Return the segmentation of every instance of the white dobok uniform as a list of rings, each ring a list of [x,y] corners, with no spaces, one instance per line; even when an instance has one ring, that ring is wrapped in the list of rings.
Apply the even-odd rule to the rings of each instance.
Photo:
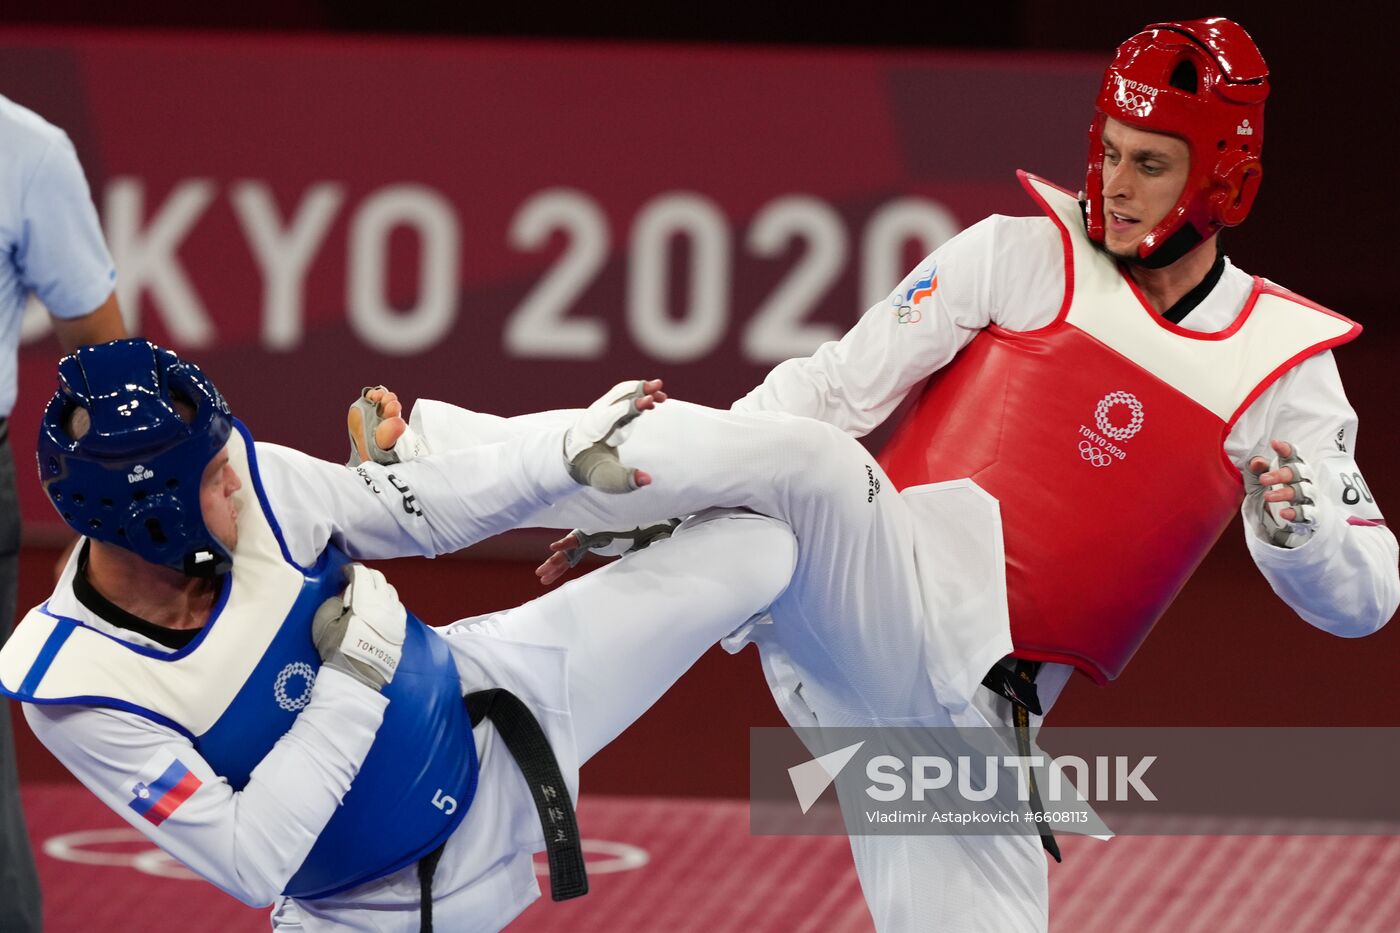
[[[355,779],[383,718],[388,699],[345,674],[323,666],[298,717],[237,792],[210,766],[184,734],[136,713],[107,707],[23,704],[35,734],[80,781],[152,842],[231,895],[253,906],[272,904],[275,930],[416,932],[419,928],[419,882],[415,865],[324,899],[296,900],[279,896]],[[680,528],[671,540],[520,607],[464,620],[434,631],[451,649],[464,693],[502,686],[529,704],[548,737],[571,794],[578,797],[578,767],[646,710],[739,617],[761,611],[776,594],[793,566],[793,537],[780,523],[750,514],[710,513]],[[450,452],[393,467],[393,484],[383,467],[367,463],[358,473],[276,445],[256,444],[257,461],[269,508],[292,560],[309,567],[330,543],[359,560],[448,553],[515,525],[521,516],[579,489],[562,464],[562,431],[466,451]],[[531,856],[544,848],[540,820],[521,772],[489,720],[473,729],[480,765],[476,795],[461,824],[448,840],[433,881],[435,928],[446,931],[498,931],[540,895]],[[173,760],[198,778],[198,788],[155,825],[131,809],[133,782],[149,782]],[[72,586],[80,549],[75,550],[45,610],[156,654],[175,651],[104,620],[77,599]],[[276,548],[247,478],[236,496],[242,534],[233,555],[235,576],[245,548]],[[655,582],[670,560],[704,570]],[[412,608],[412,592],[399,595]]]
[[[1011,651],[1000,522],[996,501],[965,479],[897,492],[871,456],[853,442],[885,420],[913,390],[989,325],[1025,332],[1052,323],[1064,303],[1066,258],[1060,234],[1049,218],[993,216],[958,235],[925,259],[886,301],[872,307],[842,340],[823,345],[812,357],[784,362],[727,414],[671,401],[640,422],[620,449],[625,462],[653,471],[656,483],[626,497],[604,497],[587,490],[524,521],[555,528],[613,529],[660,520],[703,505],[746,506],[790,522],[800,545],[794,578],[766,616],[743,625],[723,643],[731,652],[755,642],[777,703],[793,726],[1007,724],[1010,704],[978,686],[989,666]],[[1245,476],[1244,520],[1247,549],[1275,591],[1309,623],[1340,636],[1362,636],[1384,625],[1400,601],[1396,541],[1370,497],[1346,493],[1365,486],[1354,460],[1358,419],[1345,397],[1331,352],[1326,351],[1305,358],[1250,402],[1224,438],[1225,455]],[[884,930],[1044,930],[1048,924],[1047,865],[1036,836],[852,836],[854,858],[877,928]],[[1261,529],[1261,491],[1246,467],[1251,456],[1272,457],[1270,438],[1287,439],[1316,471],[1324,508],[1317,532],[1294,550],[1272,546]],[[431,450],[494,442],[564,422],[572,413],[554,412],[503,419],[428,401],[414,407],[412,422]],[[1227,261],[1219,282],[1179,324],[1201,334],[1226,329],[1242,311],[1253,280]],[[1036,679],[1043,707],[1049,708],[1073,669],[1064,664],[1048,664]],[[938,285],[911,313],[897,313],[910,294],[929,284],[929,269],[937,269]],[[829,434],[782,417],[793,413],[823,422]],[[1144,489],[1142,508],[1155,507]]]
[[[1310,624],[1342,637],[1363,636],[1386,624],[1400,602],[1396,538],[1384,525],[1356,464],[1357,418],[1345,395],[1332,352],[1324,351],[1301,360],[1244,409],[1224,438],[1224,454],[1243,473],[1247,494],[1241,509],[1248,552],[1275,592]],[[781,411],[820,419],[858,438],[877,427],[986,326],[1024,332],[1047,326],[1059,315],[1066,288],[1066,259],[1060,233],[1049,218],[992,216],[959,234],[922,261],[886,300],[872,307],[840,341],[824,344],[811,357],[783,362],[733,408],[748,412]],[[940,837],[852,838],[857,867],[879,930],[1036,930],[1048,925],[1044,861],[1035,837],[1006,837],[1001,847],[984,837],[963,839],[961,865],[946,857],[954,844]],[[927,503],[916,534],[922,546],[917,570],[927,587],[957,594],[950,600],[928,591],[924,598],[944,613],[944,624],[930,629],[937,636],[953,625],[963,632],[1004,625],[964,591],[977,595],[976,581],[1000,576],[964,548],[960,538],[1000,523],[996,510],[957,491],[915,490],[904,493],[912,507]],[[1261,525],[1262,491],[1246,466],[1254,455],[1271,459],[1270,439],[1288,440],[1316,472],[1325,512],[1311,541],[1291,550],[1271,545]],[[1227,331],[1241,313],[1252,290],[1252,278],[1226,260],[1223,276],[1178,326],[1201,334]],[[932,268],[939,285],[914,316],[900,316],[897,309]],[[1072,668],[1052,663],[1039,674],[1042,704],[1047,710]],[[1032,853],[1026,873],[1016,874],[1017,855],[999,864],[980,848],[1012,848],[1018,845]],[[961,587],[924,555],[939,555],[971,584]],[[1143,489],[1141,508],[1184,509],[1190,502],[1153,502],[1150,489]],[[756,638],[765,654],[784,654],[787,644],[776,645]],[[974,684],[986,668],[979,663],[967,672]],[[1044,529],[1046,547],[1054,547],[1055,528]],[[871,636],[868,651],[882,652],[879,636]],[[1043,453],[1026,449],[1021,455],[1034,463]],[[1039,494],[1054,496],[1053,477]],[[956,443],[958,438],[931,438],[929,443]]]

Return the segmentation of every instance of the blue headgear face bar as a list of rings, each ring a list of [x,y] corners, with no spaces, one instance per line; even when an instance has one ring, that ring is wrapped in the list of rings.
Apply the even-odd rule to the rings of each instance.
[[[198,367],[143,339],[126,339],[81,349],[59,361],[59,388],[46,407],[39,431],[37,458],[41,484],[65,522],[79,534],[133,551],[147,561],[171,567],[191,576],[210,576],[227,571],[232,557],[207,530],[200,506],[200,485],[204,469],[226,443],[233,425],[229,408],[215,386]],[[70,418],[77,408],[87,411],[91,426],[79,439],[70,435]],[[193,417],[187,423],[174,406],[177,399],[193,407]]]

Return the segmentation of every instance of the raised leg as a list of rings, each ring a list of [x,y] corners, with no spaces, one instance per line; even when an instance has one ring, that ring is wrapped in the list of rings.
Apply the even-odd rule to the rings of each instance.
[[[793,569],[797,545],[785,525],[764,517],[742,512],[702,514],[682,525],[671,538],[584,576],[519,607],[458,623],[473,632],[518,641],[567,649],[568,692],[580,763],[586,761],[646,711],[707,649],[749,617],[764,610],[788,583]]]
[[[798,671],[810,702],[858,721],[908,722],[922,716],[935,700],[923,659],[927,632],[919,593],[908,510],[871,455],[858,442],[828,424],[792,416],[721,411],[672,400],[640,419],[619,452],[625,462],[653,473],[653,485],[624,495],[606,495],[587,489],[532,517],[529,524],[560,528],[609,529],[648,524],[712,506],[745,507],[787,523],[801,545],[791,585],[772,608],[775,625],[761,633],[765,651],[780,650],[787,668]],[[566,423],[572,413],[555,412],[503,420],[436,403],[413,413],[432,449],[501,440],[512,432]]]

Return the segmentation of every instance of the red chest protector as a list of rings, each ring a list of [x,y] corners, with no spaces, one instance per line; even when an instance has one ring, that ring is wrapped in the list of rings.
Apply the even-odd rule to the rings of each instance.
[[[899,489],[968,476],[1000,502],[1011,634],[1017,657],[1073,664],[1100,684],[1116,678],[1234,515],[1243,496],[1242,475],[1224,454],[1223,441],[1240,413],[1275,379],[1308,356],[1355,338],[1359,325],[1259,279],[1239,317],[1226,331],[1199,334],[1174,325],[1154,313],[1114,262],[1095,250],[1085,235],[1078,204],[1072,194],[1021,172],[1022,183],[1060,228],[1065,247],[1066,293],[1060,313],[1053,323],[1032,332],[1014,332],[989,326],[934,378],[878,458]]]

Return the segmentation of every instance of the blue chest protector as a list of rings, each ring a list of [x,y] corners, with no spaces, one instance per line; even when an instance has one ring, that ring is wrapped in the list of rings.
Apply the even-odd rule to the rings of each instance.
[[[116,639],[42,606],[26,615],[0,655],[0,692],[25,702],[109,707],[136,713],[185,734],[216,772],[238,791],[308,703],[321,662],[311,636],[312,618],[320,603],[344,590],[346,555],[329,545],[310,569],[294,563],[261,485],[253,444],[246,428],[237,421],[229,443],[230,463],[244,481],[234,563],[209,622],[188,646],[170,654]],[[463,702],[458,670],[445,641],[409,613],[403,654],[393,680],[383,691],[389,701],[375,739],[351,787],[283,893],[304,899],[326,896],[390,874],[438,848],[460,824],[475,794],[479,766],[470,720]]]
[[[443,843],[464,817],[475,793],[478,764],[471,726],[462,698],[458,671],[445,643],[410,613],[402,658],[392,681],[383,691],[389,700],[380,729],[348,793],[284,892],[293,897],[325,896],[383,876],[414,862]],[[346,556],[331,546],[307,574],[304,587],[281,629],[230,707],[209,730],[193,739],[199,752],[237,790],[244,787],[253,768],[289,728],[308,698],[320,659],[311,639],[311,619],[319,604],[344,589]]]

